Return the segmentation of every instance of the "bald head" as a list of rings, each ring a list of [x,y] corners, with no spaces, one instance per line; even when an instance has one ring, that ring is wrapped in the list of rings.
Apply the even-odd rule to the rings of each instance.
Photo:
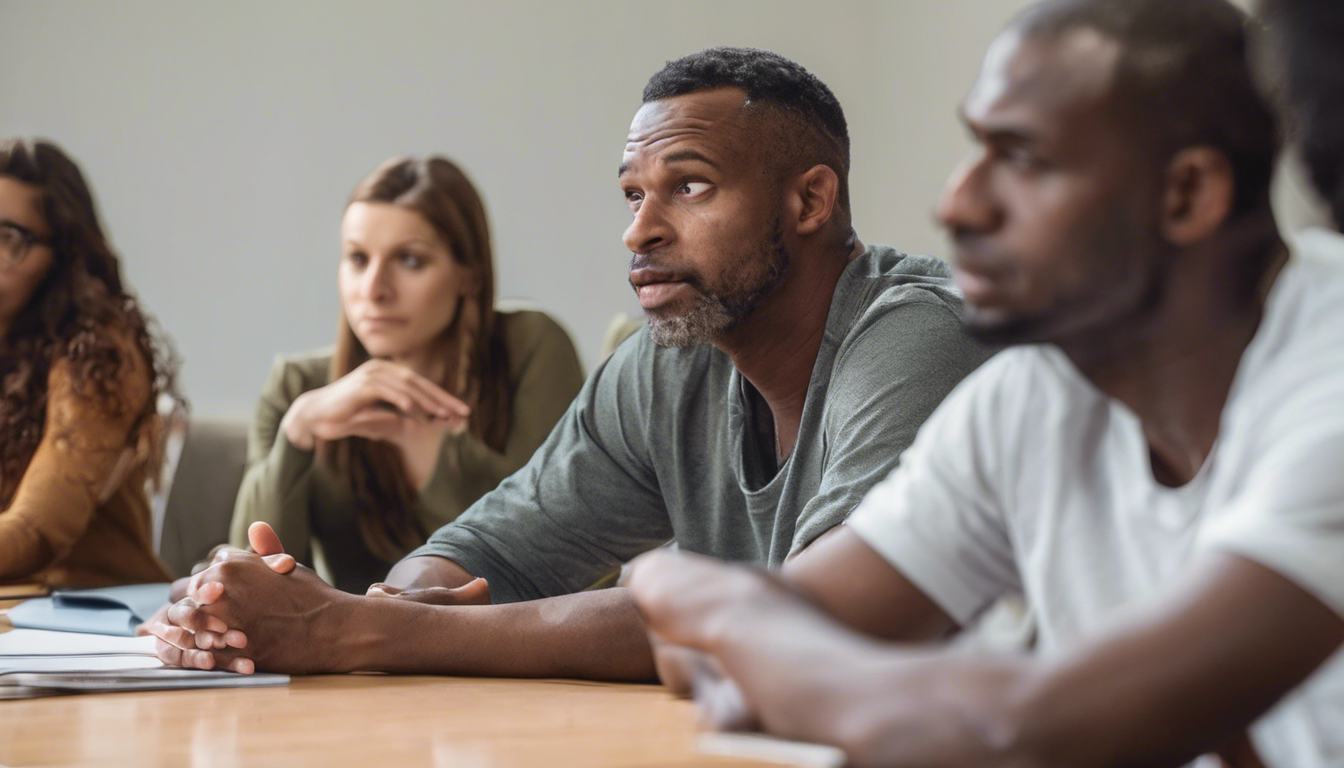
[[[1274,118],[1255,87],[1246,56],[1245,15],[1225,0],[1053,0],[1029,8],[1009,25],[1008,31],[1026,37],[1045,37],[1065,41],[1094,34],[1118,44],[1111,84],[1118,117],[1150,148],[1157,163],[1162,164],[1184,148],[1207,145],[1226,155],[1235,175],[1234,217],[1267,204],[1278,141]]]

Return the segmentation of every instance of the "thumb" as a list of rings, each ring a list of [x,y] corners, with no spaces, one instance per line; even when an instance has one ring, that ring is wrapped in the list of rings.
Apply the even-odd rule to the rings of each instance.
[[[256,554],[263,556],[283,554],[284,549],[279,538],[270,525],[264,522],[256,521],[248,529],[248,535],[250,546]]]
[[[434,605],[486,605],[490,602],[488,584],[485,579],[477,577],[465,584],[456,588],[438,587],[419,588],[402,590],[385,584],[373,584],[365,595],[371,597],[393,598],[411,602]]]
[[[490,601],[488,583],[485,578],[477,577],[466,584],[451,590],[460,601],[460,604],[473,605],[488,605]]]
[[[294,570],[296,562],[292,555],[282,554],[264,556],[262,559],[273,571],[279,574],[286,574]]]

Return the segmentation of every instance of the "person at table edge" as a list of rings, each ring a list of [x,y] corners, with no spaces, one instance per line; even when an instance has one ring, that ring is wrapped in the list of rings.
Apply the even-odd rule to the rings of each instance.
[[[681,550],[776,567],[846,517],[868,488],[887,475],[923,420],[952,387],[989,354],[959,330],[960,302],[943,261],[860,244],[851,225],[848,192],[849,145],[844,114],[830,90],[801,66],[768,52],[717,48],[672,62],[650,80],[628,136],[618,178],[633,219],[623,238],[632,255],[629,276],[650,324],[595,372],[549,438],[526,466],[396,566],[366,597],[339,595],[305,570],[276,574],[255,555],[233,551],[195,581],[195,589],[150,628],[165,662],[194,666],[305,672],[363,670],[649,679],[656,671],[643,627],[625,589],[582,590],[635,555],[674,540]],[[283,567],[272,532],[260,525],[252,541],[257,551]]]

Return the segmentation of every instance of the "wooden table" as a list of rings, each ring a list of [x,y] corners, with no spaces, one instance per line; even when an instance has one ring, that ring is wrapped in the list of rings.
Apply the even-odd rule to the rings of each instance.
[[[194,766],[208,768],[216,766],[442,766],[446,768],[546,768],[723,766],[744,768],[777,764],[704,755],[695,751],[694,709],[688,702],[675,700],[662,687],[563,680],[518,680],[411,676],[343,675],[296,677],[289,687],[101,694],[0,702],[0,765]],[[9,627],[0,615],[0,633]]]

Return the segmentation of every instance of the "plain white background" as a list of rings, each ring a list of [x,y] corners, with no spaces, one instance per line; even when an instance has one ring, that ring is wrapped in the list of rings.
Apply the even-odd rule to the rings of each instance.
[[[862,240],[943,256],[945,244],[930,216],[942,182],[968,146],[954,114],[995,31],[1026,2],[1019,0],[768,2],[378,2],[91,3],[0,0],[0,135],[41,135],[58,141],[83,165],[131,284],[175,341],[184,362],[182,383],[197,415],[247,418],[274,354],[331,344],[336,326],[337,225],[350,187],[390,155],[443,153],[465,166],[485,197],[494,233],[499,295],[531,299],[558,317],[571,333],[587,368],[595,363],[602,332],[614,312],[639,312],[624,275],[629,256],[620,240],[629,217],[615,179],[625,134],[646,80],[669,59],[719,44],[769,48],[802,63],[833,88],[847,113],[852,138],[854,219]],[[1289,191],[1288,208],[1302,208],[1298,193]]]

